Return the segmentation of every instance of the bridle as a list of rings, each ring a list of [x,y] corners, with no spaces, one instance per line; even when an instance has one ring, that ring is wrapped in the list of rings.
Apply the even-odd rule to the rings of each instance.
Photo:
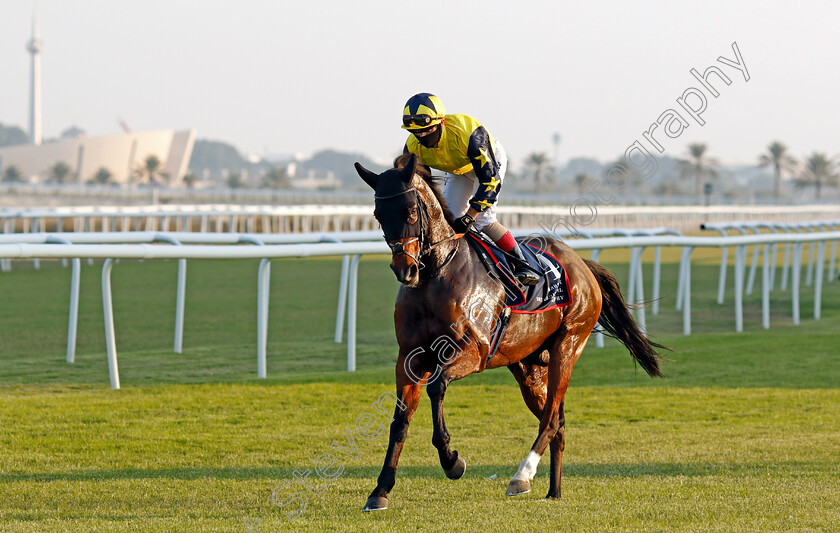
[[[453,240],[457,241],[456,246],[448,255],[444,262],[428,275],[432,276],[449,263],[453,258],[458,249],[463,234],[455,234],[433,243],[426,243],[426,234],[428,226],[428,214],[426,206],[416,188],[413,186],[403,191],[385,196],[374,195],[375,200],[391,200],[414,191],[416,202],[418,206],[419,230],[417,235],[409,235],[406,240],[387,242],[393,256],[402,254],[412,259],[421,271],[426,267],[421,258],[426,256],[439,246]],[[405,245],[418,241],[420,249],[419,253],[415,255],[406,250]]]

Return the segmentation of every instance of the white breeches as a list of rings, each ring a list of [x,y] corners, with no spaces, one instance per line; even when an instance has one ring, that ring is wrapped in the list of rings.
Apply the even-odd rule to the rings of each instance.
[[[452,214],[457,218],[463,216],[469,208],[469,201],[474,195],[479,185],[476,173],[472,171],[462,175],[446,173],[445,177],[443,195]],[[473,225],[473,230],[480,231],[489,224],[497,221],[495,203],[478,214]],[[507,165],[507,158],[503,147],[497,139],[494,148],[494,154],[500,166],[498,176],[500,182],[504,181]]]

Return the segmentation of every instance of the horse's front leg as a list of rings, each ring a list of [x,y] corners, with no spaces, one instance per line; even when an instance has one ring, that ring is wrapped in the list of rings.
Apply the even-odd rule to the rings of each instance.
[[[406,373],[404,367],[404,356],[398,357],[396,377],[398,402],[395,408],[394,418],[390,426],[389,443],[382,470],[378,478],[377,485],[368,498],[363,511],[374,511],[387,509],[389,500],[388,496],[395,483],[395,475],[400,454],[407,436],[409,424],[417,408],[421,394],[421,385],[413,381]]]
[[[433,426],[434,426],[432,441],[438,451],[441,465],[447,477],[451,479],[459,479],[465,473],[466,463],[456,450],[452,451],[449,447],[450,437],[445,424],[443,412],[443,400],[449,381],[445,376],[441,375],[434,381],[427,385],[427,393],[431,401]]]

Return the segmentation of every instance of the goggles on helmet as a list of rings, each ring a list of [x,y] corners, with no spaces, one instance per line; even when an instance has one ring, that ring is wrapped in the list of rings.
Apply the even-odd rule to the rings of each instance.
[[[421,115],[403,115],[403,123],[404,127],[409,128],[413,126],[415,127],[424,128],[430,126],[436,119],[429,115],[425,114]]]

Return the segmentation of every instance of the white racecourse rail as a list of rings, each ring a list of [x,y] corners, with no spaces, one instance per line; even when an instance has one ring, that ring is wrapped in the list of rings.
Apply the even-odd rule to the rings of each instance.
[[[188,244],[253,244],[258,245],[333,242],[381,241],[381,231],[292,234],[179,233],[145,232],[90,232],[53,234],[41,233],[25,233],[0,235],[0,243],[59,244],[114,244],[163,242],[175,245]],[[68,329],[67,362],[74,362],[77,324],[80,270],[80,258],[74,258],[72,263],[71,300]],[[335,343],[342,342],[348,295],[348,281],[352,261],[349,254],[343,256],[339,287],[339,295],[336,318]],[[185,292],[186,282],[186,259],[179,259],[176,307],[174,351],[181,354],[182,348]],[[629,229],[617,228],[604,228],[582,232],[586,238],[641,235],[681,234],[668,228]],[[258,355],[265,352],[268,309],[261,288],[258,292]],[[653,288],[654,314],[658,312],[660,257],[660,248],[656,247]],[[348,370],[355,370],[355,342],[348,342]],[[260,284],[268,280],[269,260],[263,259],[260,264]],[[10,259],[0,259],[0,270],[7,271],[11,269]],[[603,337],[599,332],[596,338],[597,346],[603,346]],[[260,375],[264,377],[264,365],[259,368]],[[593,256],[597,259],[598,250],[593,250]],[[38,259],[35,259],[35,269],[39,267]],[[355,273],[357,262],[352,265]],[[561,233],[554,236],[569,236]],[[111,305],[104,302],[108,310]],[[355,320],[355,314],[349,320]]]
[[[389,254],[390,250],[383,241],[299,244],[264,244],[257,238],[269,236],[238,235],[220,236],[238,243],[251,243],[259,246],[215,245],[200,244],[186,245],[188,234],[161,234],[149,233],[135,238],[169,243],[173,246],[150,244],[68,244],[70,235],[43,235],[42,245],[25,242],[0,244],[0,258],[97,258],[106,259],[102,275],[103,304],[110,379],[112,388],[120,388],[111,301],[110,274],[114,258],[137,259],[179,259],[184,261],[179,268],[179,293],[178,314],[183,315],[183,290],[185,274],[185,260],[216,258],[261,258],[258,285],[258,376],[266,377],[265,345],[268,320],[268,290],[270,259],[296,257],[353,255],[349,265],[348,340],[348,371],[355,369],[357,271],[361,255]],[[633,291],[638,298],[628,298],[631,303],[643,295],[641,260],[642,250],[647,247],[682,247],[677,305],[683,309],[683,329],[686,336],[691,330],[691,252],[696,247],[736,247],[735,284],[735,302],[736,330],[741,332],[746,246],[764,246],[762,307],[763,327],[769,328],[770,261],[769,250],[773,244],[789,244],[793,246],[792,289],[793,322],[798,325],[800,316],[799,300],[802,248],[805,243],[816,243],[814,318],[819,320],[826,243],[840,241],[840,231],[825,231],[816,233],[759,234],[746,236],[686,237],[677,235],[610,237],[595,239],[575,239],[564,241],[576,251],[618,248],[632,249],[628,292]],[[637,320],[644,329],[644,308],[637,310]],[[176,327],[176,349],[180,351],[178,330],[183,324],[182,319]],[[74,283],[78,284],[78,261],[74,261]],[[536,230],[517,232],[532,235],[545,233]],[[73,322],[73,299],[71,290],[71,326]],[[24,236],[10,235],[1,239],[24,238]],[[835,269],[833,257],[829,269]]]
[[[373,203],[366,205],[258,205],[248,206],[220,204],[199,205],[87,206],[19,209],[0,209],[0,227],[4,233],[56,231],[207,231],[280,233],[377,230],[379,225],[372,216]],[[794,206],[729,205],[725,206],[627,206],[590,204],[585,202],[574,206],[526,206],[504,205],[498,207],[498,217],[508,228],[527,228],[553,224],[551,230],[556,231],[570,225],[579,230],[610,227],[646,227],[662,225],[685,231],[695,230],[703,222],[721,223],[747,219],[754,222],[798,223],[804,220],[837,217],[840,205],[821,204]]]

